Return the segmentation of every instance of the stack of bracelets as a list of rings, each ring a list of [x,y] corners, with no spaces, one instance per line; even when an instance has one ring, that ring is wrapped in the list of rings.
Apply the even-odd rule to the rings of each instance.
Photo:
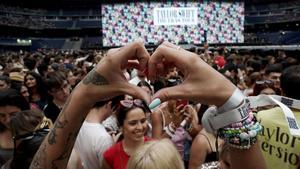
[[[227,126],[218,130],[218,134],[225,142],[229,144],[229,146],[240,149],[248,149],[256,142],[257,138],[256,136],[259,134],[262,129],[262,127],[256,119],[252,112],[250,112],[247,118],[244,120],[240,122],[234,123]]]
[[[250,102],[237,87],[231,96],[222,106],[218,108],[214,107],[207,109],[202,118],[202,125],[208,132],[216,134],[222,139],[231,147],[242,149],[249,149],[257,140],[257,136],[263,128],[256,119],[253,114],[250,107]]]

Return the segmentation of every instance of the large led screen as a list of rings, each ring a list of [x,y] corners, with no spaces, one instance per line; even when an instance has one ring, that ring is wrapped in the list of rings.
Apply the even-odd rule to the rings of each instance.
[[[101,8],[102,16],[103,46],[122,46],[139,38],[143,38],[146,44],[157,44],[163,41],[169,41],[178,44],[201,44],[205,42],[212,43],[244,43],[244,38],[243,34],[244,26],[244,2],[225,2],[207,1],[191,2],[187,1],[183,2],[176,2],[135,2],[119,4],[103,4]]]

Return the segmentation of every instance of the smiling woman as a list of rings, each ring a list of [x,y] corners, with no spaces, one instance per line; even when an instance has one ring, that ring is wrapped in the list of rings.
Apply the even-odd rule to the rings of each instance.
[[[118,124],[122,129],[123,136],[124,138],[116,144],[111,147],[105,151],[104,156],[103,168],[108,169],[125,169],[129,158],[136,149],[150,139],[150,138],[144,136],[147,129],[147,121],[145,113],[147,112],[147,108],[144,107],[141,100],[136,99],[134,100],[121,100],[119,106],[117,116]]]
[[[40,110],[44,110],[43,109],[47,102],[47,100],[49,97],[43,80],[41,76],[35,72],[31,71],[29,73],[28,71],[24,78],[24,83],[27,88],[28,88],[29,96],[29,102],[32,104],[36,104]]]

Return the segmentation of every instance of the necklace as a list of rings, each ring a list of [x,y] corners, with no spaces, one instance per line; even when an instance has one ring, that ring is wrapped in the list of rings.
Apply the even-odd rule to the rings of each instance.
[[[172,122],[173,116],[175,114],[171,113],[171,111],[167,108],[169,107],[163,107],[165,108],[161,109],[162,113],[167,115],[169,117],[169,121],[170,119]]]
[[[124,145],[123,143],[123,149],[126,154],[130,156],[130,152]]]

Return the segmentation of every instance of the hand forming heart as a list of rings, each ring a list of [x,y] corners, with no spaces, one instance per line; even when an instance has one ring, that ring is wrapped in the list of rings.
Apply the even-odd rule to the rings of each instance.
[[[107,97],[123,94],[128,94],[138,98],[140,98],[148,102],[151,100],[147,94],[138,87],[127,82],[122,72],[122,69],[127,68],[135,68],[142,71],[147,70],[149,79],[153,80],[158,77],[166,74],[170,68],[177,67],[184,75],[184,80],[182,84],[172,87],[163,89],[154,94],[153,99],[159,100],[160,103],[170,99],[184,99],[198,101],[205,104],[213,104],[218,106],[223,104],[231,95],[235,88],[233,84],[223,76],[201,60],[199,56],[191,52],[185,50],[168,42],[162,43],[154,52],[151,57],[144,46],[142,41],[136,41],[121,48],[113,49],[109,50],[107,56],[103,58],[97,66],[96,71],[104,77],[108,81],[109,85],[105,90],[101,97],[104,98],[103,94],[107,93]]]

